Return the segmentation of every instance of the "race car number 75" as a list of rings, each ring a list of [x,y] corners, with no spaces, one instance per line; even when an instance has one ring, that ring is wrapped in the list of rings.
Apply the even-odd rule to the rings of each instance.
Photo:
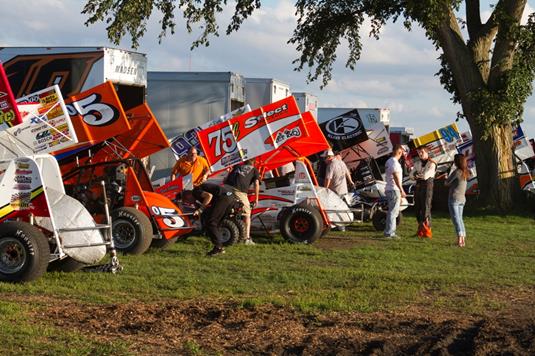
[[[208,134],[208,138],[210,147],[214,147],[214,152],[216,157],[219,157],[222,153],[222,151],[227,154],[232,152],[236,150],[237,145],[232,132],[232,128],[230,126],[226,126],[226,127]]]

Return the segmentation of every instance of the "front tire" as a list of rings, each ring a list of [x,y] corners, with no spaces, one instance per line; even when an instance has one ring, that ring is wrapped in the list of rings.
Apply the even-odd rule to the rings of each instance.
[[[282,236],[288,241],[294,243],[313,243],[322,235],[323,229],[323,220],[319,211],[313,207],[305,205],[306,206],[294,206],[282,212],[279,223]]]
[[[117,250],[127,254],[138,255],[143,254],[149,248],[152,241],[152,225],[148,217],[137,209],[130,207],[122,207],[112,211],[112,230],[114,245]]]
[[[35,280],[42,276],[46,270],[50,257],[50,250],[47,238],[39,229],[25,222],[5,222],[0,225],[0,280],[12,282],[26,282]]]
[[[222,241],[223,246],[228,246],[233,244],[240,239],[240,230],[235,221],[228,219],[223,219],[219,227],[221,231],[222,237]]]

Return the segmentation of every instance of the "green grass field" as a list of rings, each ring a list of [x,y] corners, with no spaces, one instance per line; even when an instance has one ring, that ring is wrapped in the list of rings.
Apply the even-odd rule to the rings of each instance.
[[[80,304],[142,302],[177,300],[233,300],[246,307],[268,303],[293,307],[304,312],[356,311],[365,312],[402,309],[412,305],[424,305],[457,312],[478,313],[502,308],[507,301],[502,295],[529,290],[535,286],[535,219],[527,216],[469,216],[465,218],[467,233],[466,248],[457,248],[452,225],[447,215],[434,217],[433,240],[420,240],[415,237],[416,223],[413,217],[406,217],[398,230],[401,240],[386,240],[368,224],[356,225],[346,232],[331,233],[316,245],[290,245],[279,237],[258,239],[257,246],[240,245],[229,247],[226,254],[213,258],[204,257],[211,245],[205,238],[195,237],[176,244],[167,250],[151,250],[143,256],[120,256],[124,271],[116,275],[101,273],[48,273],[35,282],[22,285],[0,283],[0,340],[5,340],[0,348],[12,354],[42,352],[44,347],[51,354],[105,354],[113,352],[110,345],[91,340],[73,331],[60,330],[49,325],[35,325],[27,315],[41,307],[39,302],[25,303],[25,296],[72,300]],[[114,344],[115,350],[126,350],[126,345]],[[69,348],[61,346],[65,340],[69,340]]]

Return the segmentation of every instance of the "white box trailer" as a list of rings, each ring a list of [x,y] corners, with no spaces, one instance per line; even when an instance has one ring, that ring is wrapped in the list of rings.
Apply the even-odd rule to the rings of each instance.
[[[233,72],[162,72],[150,71],[148,75],[148,90],[147,101],[165,133],[170,139],[193,128],[243,106],[245,102],[245,89],[243,76]],[[165,149],[151,156],[150,164],[156,168],[152,178],[154,180],[169,176],[170,170],[176,161],[171,149]]]
[[[15,97],[20,97],[55,84],[59,86],[65,98],[110,80],[115,84],[117,93],[126,111],[144,102],[147,83],[147,58],[145,54],[120,49],[105,47],[0,47],[0,59],[9,78]]]
[[[297,102],[299,108],[301,112],[311,111],[316,121],[318,117],[318,113],[319,101],[318,97],[312,94],[305,92],[294,92],[292,95],[294,96]]]
[[[390,122],[390,110],[382,108],[321,108],[321,106],[318,110],[318,122],[321,123],[326,121],[332,118],[345,113],[357,109],[360,117],[363,122],[365,128],[367,129],[371,128],[374,124],[381,123],[385,125],[385,127],[389,128]]]
[[[245,78],[246,104],[249,104],[252,109],[269,104],[276,101],[284,99],[292,94],[290,88],[289,84],[273,78]]]

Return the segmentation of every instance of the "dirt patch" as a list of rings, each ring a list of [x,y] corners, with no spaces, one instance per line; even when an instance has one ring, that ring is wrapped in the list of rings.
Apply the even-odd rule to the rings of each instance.
[[[289,308],[270,305],[246,308],[232,302],[198,301],[150,303],[135,303],[103,306],[81,305],[77,302],[42,298],[35,301],[44,307],[35,312],[36,319],[40,322],[81,332],[91,338],[102,340],[125,340],[131,344],[131,351],[137,354],[196,354],[200,353],[301,355],[414,354],[535,354],[535,313],[532,290],[506,310],[488,315],[464,315],[415,307],[402,311],[387,313],[349,313],[305,314]]]

